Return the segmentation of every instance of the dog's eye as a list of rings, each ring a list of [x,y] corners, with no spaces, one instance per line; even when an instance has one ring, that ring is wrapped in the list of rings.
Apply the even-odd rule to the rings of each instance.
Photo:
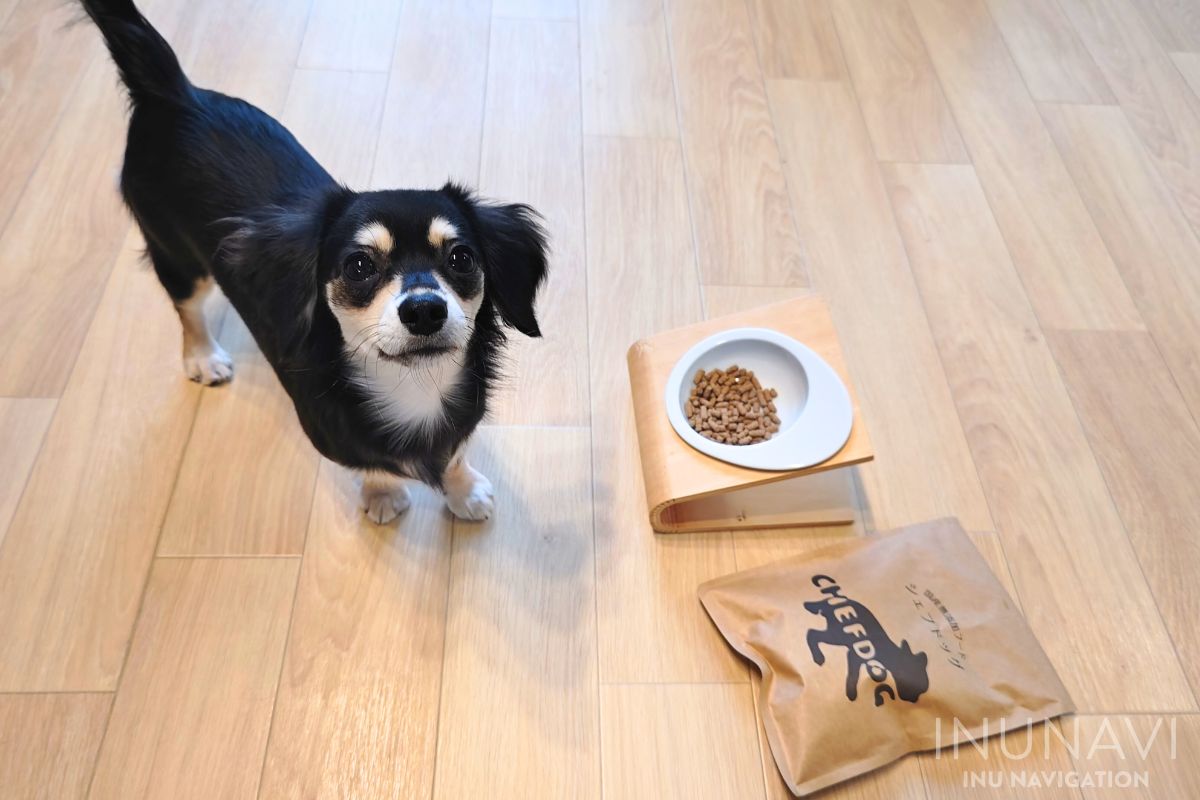
[[[449,265],[452,270],[462,273],[468,273],[474,270],[475,266],[475,258],[474,254],[470,248],[464,245],[457,245],[451,251],[449,258]]]
[[[343,265],[343,274],[346,280],[357,283],[366,281],[375,276],[377,270],[371,259],[365,253],[354,253],[347,257]]]

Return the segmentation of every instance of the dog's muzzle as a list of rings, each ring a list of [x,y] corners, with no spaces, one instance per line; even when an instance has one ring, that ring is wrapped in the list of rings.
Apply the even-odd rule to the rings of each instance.
[[[441,330],[448,316],[448,309],[445,299],[433,293],[422,293],[403,299],[398,308],[399,318],[406,329],[414,335],[429,336]]]

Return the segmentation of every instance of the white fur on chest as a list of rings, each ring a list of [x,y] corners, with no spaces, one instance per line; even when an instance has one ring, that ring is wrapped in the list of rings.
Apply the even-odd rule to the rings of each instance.
[[[435,428],[445,419],[445,400],[458,390],[463,372],[449,357],[421,361],[412,366],[397,364],[373,357],[367,365],[353,365],[356,383],[366,392],[371,407],[378,415],[380,422],[388,429],[412,429],[421,430]]]

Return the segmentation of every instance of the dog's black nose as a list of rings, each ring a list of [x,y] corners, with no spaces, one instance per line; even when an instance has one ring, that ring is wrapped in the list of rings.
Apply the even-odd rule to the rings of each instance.
[[[432,293],[423,293],[405,299],[400,305],[398,311],[400,320],[411,333],[418,335],[431,335],[441,329],[447,317],[447,306],[444,299]]]

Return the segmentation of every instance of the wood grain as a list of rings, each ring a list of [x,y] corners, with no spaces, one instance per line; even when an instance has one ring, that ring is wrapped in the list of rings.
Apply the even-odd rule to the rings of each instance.
[[[1167,54],[1162,51],[1136,8],[1124,0],[1062,0],[1062,6],[1100,67],[1132,126],[1145,145],[1158,170],[1171,189],[1194,229],[1200,228],[1200,100],[1193,94]]]
[[[878,159],[883,161],[968,163],[969,158],[910,11],[903,0],[833,0],[834,13],[858,101]]]
[[[674,88],[661,0],[581,0],[580,47],[582,91],[583,134],[608,135],[678,137]]]
[[[1172,51],[1200,52],[1200,11],[1191,0],[1143,0],[1138,5],[1139,13],[1153,33],[1164,50]]]
[[[1067,164],[1143,317],[1193,414],[1200,415],[1200,320],[1194,310],[1200,306],[1200,243],[1122,112],[1118,108],[1046,107],[1043,112],[1060,148],[1066,155]]]
[[[0,4],[0,19],[5,20],[0,28],[0,163],[4,163],[4,180],[0,182],[0,231],[14,209],[50,138],[46,132],[52,131],[89,59],[99,56],[98,36],[83,25],[63,30],[74,10],[56,0],[18,2]]]
[[[1196,496],[1194,479],[1200,469],[1200,430],[1160,356],[1156,344],[1148,335],[1139,333],[1060,332],[1048,338],[1113,499],[1121,515],[1149,585],[1193,688],[1200,689],[1200,639],[1194,622],[1200,614],[1200,590],[1194,578],[1200,568],[1200,548],[1191,533],[1200,523],[1200,499]]]
[[[199,388],[181,374],[178,317],[152,273],[140,263],[140,237],[128,237],[71,376],[0,551],[0,608],[5,609],[5,645],[0,658],[0,691],[107,691],[115,688],[145,579],[199,396]]]
[[[748,0],[747,7],[764,78],[785,78],[819,80],[840,80],[847,75],[829,0]]]
[[[386,74],[300,69],[295,72],[281,119],[306,149],[340,181],[355,189],[363,189],[369,186],[378,139],[387,83]]]
[[[1200,53],[1181,52],[1170,54],[1173,61],[1192,91],[1193,96],[1200,97]]]
[[[1049,328],[1137,329],[1141,322],[1119,276],[1004,43],[982,0],[911,0],[913,11],[1005,240],[1041,323]]]
[[[600,691],[605,798],[636,800],[644,798],[692,798],[699,800],[762,796],[763,778],[754,739],[754,716],[749,685],[636,685],[602,686]]]
[[[560,20],[575,20],[578,12],[576,0],[494,0],[492,12],[494,16],[506,17]]]
[[[1088,800],[1122,800],[1134,792],[1151,800],[1169,800],[1200,795],[1200,778],[1194,766],[1200,758],[1200,718],[1194,716],[1149,714],[1145,715],[1079,716],[1064,722],[1065,732],[1084,744],[1073,759],[1077,771],[1110,774],[1121,772],[1144,773],[1147,785],[1133,789],[1114,786],[1085,787],[1082,796]],[[1077,734],[1071,729],[1078,726]]]
[[[991,530],[992,524],[895,223],[867,135],[849,90],[841,84],[774,81],[768,85],[796,203],[797,220],[808,248],[815,286],[829,302],[876,454],[876,462],[859,469],[871,526],[884,529],[944,516],[957,516],[968,529]],[[805,190],[812,186],[826,187],[820,194]]]
[[[4,453],[4,458],[0,462],[0,546],[2,542],[25,487],[30,472],[54,413],[57,401],[49,399],[0,398],[0,452]]]
[[[235,361],[235,378],[229,385],[206,388],[202,396],[159,540],[158,555],[301,555],[319,457],[301,429],[293,404],[237,314],[226,314],[220,341]],[[222,468],[221,464],[239,464],[238,469]]]
[[[205,3],[189,3],[182,0],[156,0],[152,10],[162,10],[162,16],[151,16],[156,27],[167,36],[190,80],[196,85],[230,94],[251,102],[270,114],[278,115],[283,107],[303,40],[312,0],[223,0]]]
[[[403,4],[392,0],[312,0],[310,12],[296,67],[307,69],[371,72],[387,72],[391,64],[393,47],[396,40],[398,18]],[[360,118],[356,123],[366,125]]]
[[[261,786],[262,798],[428,797],[432,792],[452,525],[441,497],[426,488],[413,488],[414,504],[395,524],[374,526],[358,507],[358,486],[347,470],[323,460],[309,526],[309,535],[298,586]]]
[[[451,179],[475,185],[479,180],[480,152],[488,61],[491,0],[445,0],[434,3],[407,2],[402,5],[371,184],[373,188],[438,188]]]
[[[1069,21],[1056,3],[1039,0],[986,0],[990,13],[1006,42],[1010,53],[1031,95],[1037,100],[1045,102],[1092,104],[1112,104],[1116,101],[1106,81]]]
[[[112,698],[108,693],[87,694],[20,694],[0,695],[0,783],[8,800],[83,800],[107,721]]]
[[[958,408],[1028,621],[1081,709],[1193,709],[1195,702],[1143,574],[1049,350],[1043,338],[973,170],[962,166],[890,165],[885,172],[902,231]],[[1110,624],[1118,617],[1128,624]]]
[[[702,280],[713,283],[745,283],[753,285],[806,285],[807,279],[779,156],[744,4],[731,0],[697,3],[669,0],[666,5],[697,256]]]
[[[122,102],[109,64],[93,59],[50,137],[39,165],[29,178],[29,185],[37,188],[17,204],[0,239],[0,355],[5,367],[0,373],[0,395],[57,397],[61,396],[129,224],[115,185],[124,130]]]
[[[526,202],[541,212],[551,239],[550,274],[537,299],[537,316],[544,338],[530,340],[512,330],[507,353],[504,386],[492,405],[491,419],[498,424],[584,425],[588,422],[586,284],[583,233],[583,198],[577,29],[573,23],[499,19],[493,22],[490,72],[480,183],[483,193],[506,200]],[[554,375],[554,392],[547,391],[547,375]]]
[[[589,433],[586,429],[538,428],[488,428],[477,437],[471,457],[473,465],[491,479],[497,491],[497,515],[483,525],[455,522],[446,628],[435,798],[600,797],[595,613]],[[545,481],[547,475],[562,476],[559,480]]]
[[[151,574],[139,620],[92,782],[90,798],[170,797],[175,798],[248,797],[257,789],[299,564],[299,559],[223,559],[157,559]]]
[[[625,351],[636,338],[703,318],[690,229],[681,152],[676,142],[588,137],[585,143],[593,449],[593,500],[596,544],[597,598],[600,675],[603,682],[745,680],[746,672],[713,629],[694,593],[700,582],[735,570],[731,540],[726,533],[657,538],[650,529],[625,362]],[[658,298],[655,302],[629,303],[631,297]],[[617,229],[621,236],[605,235]]]

